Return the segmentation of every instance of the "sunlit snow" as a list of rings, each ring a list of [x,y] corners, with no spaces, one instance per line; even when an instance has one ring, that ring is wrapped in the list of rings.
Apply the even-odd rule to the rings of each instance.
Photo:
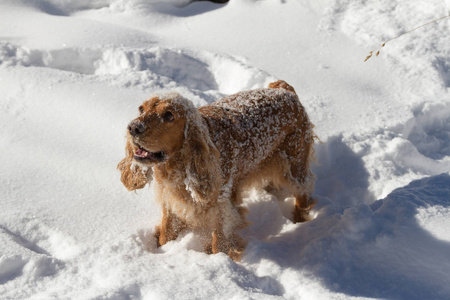
[[[303,0],[231,0],[226,4],[180,0],[162,1],[152,0],[6,0],[0,1],[0,299],[370,299],[450,299],[450,52],[449,18],[444,19],[391,41],[375,56],[363,63],[365,56],[385,41],[415,27],[449,14],[450,2],[434,0],[401,1]],[[289,207],[279,204],[265,191],[249,191],[245,204],[251,224],[241,234],[250,241],[238,264],[224,254],[208,255],[203,252],[199,236],[187,230],[176,240],[157,249],[153,231],[161,216],[150,186],[132,194],[122,186],[116,165],[124,156],[126,126],[136,116],[138,106],[153,93],[177,92],[198,107],[239,91],[264,87],[280,78],[294,87],[321,141],[315,144],[317,161],[312,168],[317,179],[313,196],[318,200],[309,223],[293,224],[289,219]]]

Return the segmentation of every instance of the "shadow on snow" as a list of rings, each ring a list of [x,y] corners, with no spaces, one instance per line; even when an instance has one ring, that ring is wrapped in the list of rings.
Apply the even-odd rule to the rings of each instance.
[[[420,225],[416,217],[419,209],[434,207],[450,208],[450,175],[443,174],[415,181],[404,187],[395,190],[385,198],[374,202],[373,197],[368,191],[368,174],[360,158],[345,145],[340,137],[335,137],[317,148],[318,161],[322,164],[315,171],[317,178],[316,192],[319,202],[316,208],[318,215],[314,220],[295,226],[290,231],[278,233],[273,230],[265,231],[272,235],[261,236],[258,232],[258,228],[264,228],[266,224],[261,220],[273,220],[252,215],[252,211],[258,213],[258,205],[268,205],[264,203],[251,203],[249,219],[253,222],[249,229],[248,235],[252,237],[244,257],[245,262],[252,264],[268,259],[285,268],[292,268],[309,272],[315,277],[320,279],[325,286],[333,291],[355,296],[395,299],[447,299],[450,295],[450,242],[441,240],[435,237]]]

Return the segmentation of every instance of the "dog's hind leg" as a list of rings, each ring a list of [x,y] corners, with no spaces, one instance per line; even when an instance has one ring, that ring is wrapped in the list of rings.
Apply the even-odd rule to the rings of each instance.
[[[270,183],[265,188],[265,190],[275,196],[279,201],[283,201],[287,196],[295,196],[295,203],[293,211],[293,223],[308,221],[310,219],[309,214],[310,209],[314,206],[315,202],[311,197],[313,187],[314,177],[310,170],[309,165],[312,154],[313,138],[306,140],[301,140],[302,135],[298,134],[294,134],[287,137],[283,143],[283,148],[278,151],[265,166],[263,177]]]
[[[291,169],[298,169],[293,166],[289,166],[284,169],[280,169],[278,174],[281,174],[278,176],[272,176],[276,185],[271,183],[269,186],[265,187],[265,191],[277,198],[280,203],[290,196],[294,196],[295,200],[293,215],[291,220],[295,223],[308,221],[310,219],[309,214],[310,209],[315,205],[315,201],[311,196],[312,188],[313,186],[309,179],[305,181],[301,181],[304,177],[297,174]],[[281,161],[287,158],[280,158]],[[307,176],[312,176],[312,174]]]
[[[293,219],[294,223],[307,221],[310,220],[309,212],[316,202],[311,196],[314,185],[314,176],[310,169],[310,162],[313,156],[313,151],[314,137],[311,131],[311,135],[304,137],[305,133],[292,135],[286,138],[288,144],[292,146],[286,152],[286,157],[289,162],[289,188],[295,198],[295,203],[293,215]]]

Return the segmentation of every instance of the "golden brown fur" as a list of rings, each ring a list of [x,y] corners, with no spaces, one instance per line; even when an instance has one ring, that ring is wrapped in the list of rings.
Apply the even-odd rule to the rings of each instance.
[[[307,221],[309,211],[313,204],[311,197],[313,178],[309,166],[313,153],[314,135],[310,121],[293,88],[282,80],[270,84],[268,88],[242,92],[221,99],[209,105],[196,109],[191,102],[177,94],[169,94],[151,98],[140,107],[140,116],[129,124],[125,158],[118,164],[123,184],[130,190],[140,189],[153,179],[157,197],[163,213],[161,225],[157,227],[156,234],[159,246],[177,238],[178,234],[185,228],[199,229],[207,233],[209,242],[204,249],[209,253],[224,252],[237,261],[247,244],[237,232],[246,226],[245,215],[246,211],[242,206],[242,192],[249,188],[263,188],[276,194],[284,191],[286,195],[294,196],[296,200],[293,212],[293,222]]]

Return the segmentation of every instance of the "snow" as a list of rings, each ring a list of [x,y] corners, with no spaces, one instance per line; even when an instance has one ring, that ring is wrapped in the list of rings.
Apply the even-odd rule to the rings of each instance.
[[[0,2],[0,187],[0,299],[430,299],[450,299],[450,96],[450,42],[448,18],[388,42],[379,55],[363,63],[364,58],[384,42],[415,27],[450,13],[450,1],[431,0],[397,1],[305,0],[232,0],[224,5],[204,2],[141,0],[64,0],[4,0]],[[130,193],[121,184],[116,165],[124,156],[126,124],[137,115],[137,107],[153,93],[176,92],[191,100],[197,107],[238,91],[264,87],[276,79],[283,79],[295,88],[322,142],[315,145],[317,162],[312,169],[317,178],[314,195],[319,202],[313,210],[314,220],[301,224],[290,223],[288,203],[280,207],[268,193],[250,190],[246,203],[251,224],[241,233],[250,241],[239,264],[224,255],[203,254],[198,235],[187,231],[176,240],[157,249],[152,230],[161,217],[151,189]]]

